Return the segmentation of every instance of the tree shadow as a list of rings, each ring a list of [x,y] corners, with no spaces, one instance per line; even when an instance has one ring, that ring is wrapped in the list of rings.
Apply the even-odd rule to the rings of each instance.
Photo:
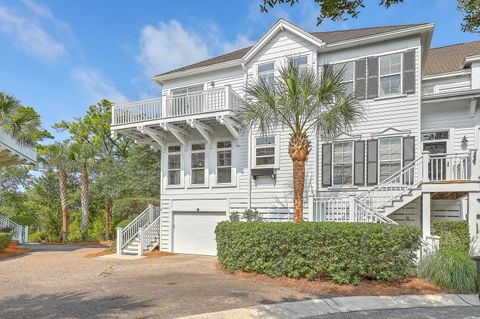
[[[130,312],[135,312],[134,318],[147,318],[138,312],[142,309],[148,308],[154,305],[144,301],[136,301],[129,297],[120,295],[115,296],[95,297],[88,297],[82,293],[59,293],[57,294],[28,295],[24,294],[6,299],[0,301],[0,318],[50,318],[98,318],[115,317],[124,316]]]

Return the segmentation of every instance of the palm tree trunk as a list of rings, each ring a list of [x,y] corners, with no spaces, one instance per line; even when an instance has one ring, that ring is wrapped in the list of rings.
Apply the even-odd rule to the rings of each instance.
[[[85,239],[87,234],[88,220],[89,197],[89,177],[88,170],[84,167],[81,172],[80,180],[81,198],[82,221],[81,229],[82,235]]]
[[[305,161],[295,160],[297,161],[293,161],[293,169],[294,191],[294,212],[293,219],[294,223],[299,223],[303,221],[303,203],[304,191],[305,169]]]
[[[58,179],[59,177],[59,187],[61,204],[62,214],[62,238],[63,242],[69,241],[68,240],[68,206],[67,183],[67,178],[66,173],[64,169],[60,169]]]
[[[110,221],[112,208],[113,202],[111,197],[108,197],[106,204],[105,211],[105,239],[106,241],[110,240]]]
[[[294,217],[293,219],[294,223],[299,223],[303,221],[303,207],[305,175],[305,163],[308,158],[310,150],[310,143],[306,134],[307,133],[298,132],[291,134],[289,146],[289,154],[293,162],[294,205]]]

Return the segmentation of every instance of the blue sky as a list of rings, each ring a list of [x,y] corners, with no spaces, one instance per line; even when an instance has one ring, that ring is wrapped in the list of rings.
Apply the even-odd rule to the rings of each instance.
[[[103,0],[49,0],[0,0],[0,90],[13,94],[25,104],[35,107],[41,115],[46,128],[63,119],[70,120],[75,116],[81,116],[89,105],[103,98],[118,102],[137,100],[160,95],[160,87],[150,81],[151,76],[164,71],[247,46],[260,37],[278,18],[282,17],[309,31],[322,31],[419,22],[432,22],[436,24],[432,47],[479,40],[480,36],[460,31],[461,16],[456,10],[456,0],[411,0],[387,10],[377,6],[378,0],[366,0],[366,7],[361,13],[359,18],[337,23],[328,21],[317,28],[316,23],[317,8],[311,0],[301,0],[301,4],[293,7],[281,6],[264,15],[258,11],[260,0],[211,1]],[[56,134],[60,139],[64,134]]]

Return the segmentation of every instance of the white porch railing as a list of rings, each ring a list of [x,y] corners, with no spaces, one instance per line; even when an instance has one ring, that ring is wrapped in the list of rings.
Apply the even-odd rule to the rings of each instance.
[[[130,243],[133,239],[139,235],[139,230],[146,227],[160,216],[160,209],[156,208],[152,205],[149,205],[147,208],[124,228],[118,227],[117,230],[117,254],[121,254],[123,248]]]
[[[346,196],[324,198],[320,197],[314,198],[314,221],[337,222],[373,223],[378,223],[397,224],[394,221],[376,212],[366,205],[357,199],[354,195]]]
[[[148,246],[153,249],[157,245],[155,244],[160,244],[161,219],[159,215],[155,220],[150,223],[147,227],[140,229],[139,234],[139,248],[138,255],[143,255],[144,249]]]
[[[201,92],[189,93],[184,95],[160,97],[148,100],[119,105],[114,105],[112,111],[112,126],[119,125],[142,122],[170,117],[176,117],[227,110],[237,110],[241,102],[241,97],[228,85],[224,87],[208,89]]]
[[[2,215],[0,215],[0,228],[8,228],[12,230],[12,239],[17,241],[21,243],[24,242],[28,241],[28,226],[26,226],[24,234],[24,227],[12,221],[8,218]]]
[[[428,176],[429,180],[434,181],[459,180],[469,180],[471,176],[472,168],[472,159],[469,153],[458,153],[456,154],[433,154],[429,156],[428,172]]]

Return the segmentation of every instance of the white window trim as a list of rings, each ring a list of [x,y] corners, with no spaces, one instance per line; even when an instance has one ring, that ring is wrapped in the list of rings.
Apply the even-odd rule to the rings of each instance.
[[[277,75],[277,65],[276,60],[272,60],[270,61],[263,61],[255,64],[254,66],[255,74],[255,78],[258,83],[260,83],[260,76],[266,74],[273,74],[274,80]],[[273,70],[269,71],[267,71],[259,72],[259,68],[261,65],[265,65],[266,64],[273,64]]]
[[[188,188],[204,188],[209,187],[209,164],[208,166],[209,160],[209,153],[210,147],[208,143],[204,140],[197,140],[195,141],[190,141],[188,144],[188,150],[186,158],[187,158],[188,172]],[[202,153],[202,151],[205,155],[204,182],[203,184],[193,184],[192,180],[193,176],[192,159],[192,154],[195,153]],[[195,144],[205,144],[205,149],[200,151],[193,151],[191,146]]]
[[[230,138],[219,138],[214,140],[214,145],[213,150],[215,155],[214,155],[212,160],[213,162],[212,168],[215,173],[213,177],[212,183],[214,187],[235,187],[237,184],[237,178],[235,164],[235,141]],[[226,150],[231,150],[231,183],[217,183],[218,179],[217,172],[218,168],[217,163],[217,153],[220,149],[221,151]],[[231,141],[231,147],[227,148],[217,149],[217,143],[223,141]]]
[[[381,99],[384,98],[393,97],[401,95],[405,95],[403,93],[403,73],[404,55],[403,53],[407,51],[403,51],[401,52],[397,52],[386,54],[379,56],[378,57],[378,87],[377,98]],[[395,73],[391,73],[383,75],[381,75],[380,69],[380,63],[382,58],[392,55],[396,55],[397,54],[401,55],[400,56],[400,71]],[[381,81],[382,77],[387,77],[394,76],[396,75],[400,75],[400,87],[399,92],[392,93],[386,94],[381,95]]]
[[[276,133],[277,134],[265,134],[266,137],[271,136],[275,137],[275,156],[274,154],[275,159],[275,163],[272,165],[257,165],[256,162],[256,151],[257,147],[256,142],[257,137],[262,137],[262,134],[253,134],[252,137],[252,149],[251,168],[273,168],[277,169],[281,166],[279,165],[280,157],[280,134]]]
[[[334,141],[332,144],[332,186],[330,187],[337,188],[347,186],[347,187],[354,186],[353,184],[354,174],[354,141],[352,140],[337,140],[339,141]],[[335,163],[335,144],[342,144],[345,143],[350,143],[351,145],[351,157],[350,161],[351,169],[351,183],[349,184],[335,184],[335,180],[334,176],[335,166],[336,164],[339,165],[347,164],[348,163]]]
[[[357,60],[348,60],[350,61],[337,62],[333,64],[335,65],[344,64],[344,65],[348,63],[353,63],[352,76],[352,77],[351,81],[345,81],[342,79],[341,83],[352,83],[352,94],[356,93],[355,92],[355,87],[356,69],[355,71],[356,67],[355,62]]]
[[[377,157],[378,161],[377,166],[377,174],[378,184],[382,183],[383,182],[381,179],[380,169],[382,161],[380,156],[381,154],[380,144],[380,140],[385,139],[400,138],[400,157],[398,161],[400,162],[400,169],[404,168],[403,167],[403,156],[404,152],[403,147],[403,140],[404,136],[400,135],[395,135],[393,136],[389,136],[379,137],[378,140],[378,152]],[[395,162],[392,160],[383,160],[383,162]],[[387,178],[392,175],[392,174],[387,177]],[[393,172],[394,173],[397,171]]]
[[[166,172],[165,176],[166,178],[166,182],[165,184],[167,189],[183,188],[185,187],[184,183],[185,171],[184,167],[185,167],[184,163],[185,155],[184,148],[185,147],[180,144],[176,143],[170,143],[172,144],[167,144],[165,150],[167,156],[165,156],[165,164]],[[169,184],[169,170],[170,172],[168,165],[168,156],[170,155],[169,151],[167,150],[172,146],[180,146],[180,152],[175,152],[170,154],[181,154],[180,155],[180,184]]]
[[[288,63],[293,59],[306,58],[307,60],[306,64],[298,65],[301,67],[306,67],[307,71],[311,68],[311,61],[310,54],[306,53],[302,53],[302,54],[295,55],[288,57],[287,58],[285,62]]]

